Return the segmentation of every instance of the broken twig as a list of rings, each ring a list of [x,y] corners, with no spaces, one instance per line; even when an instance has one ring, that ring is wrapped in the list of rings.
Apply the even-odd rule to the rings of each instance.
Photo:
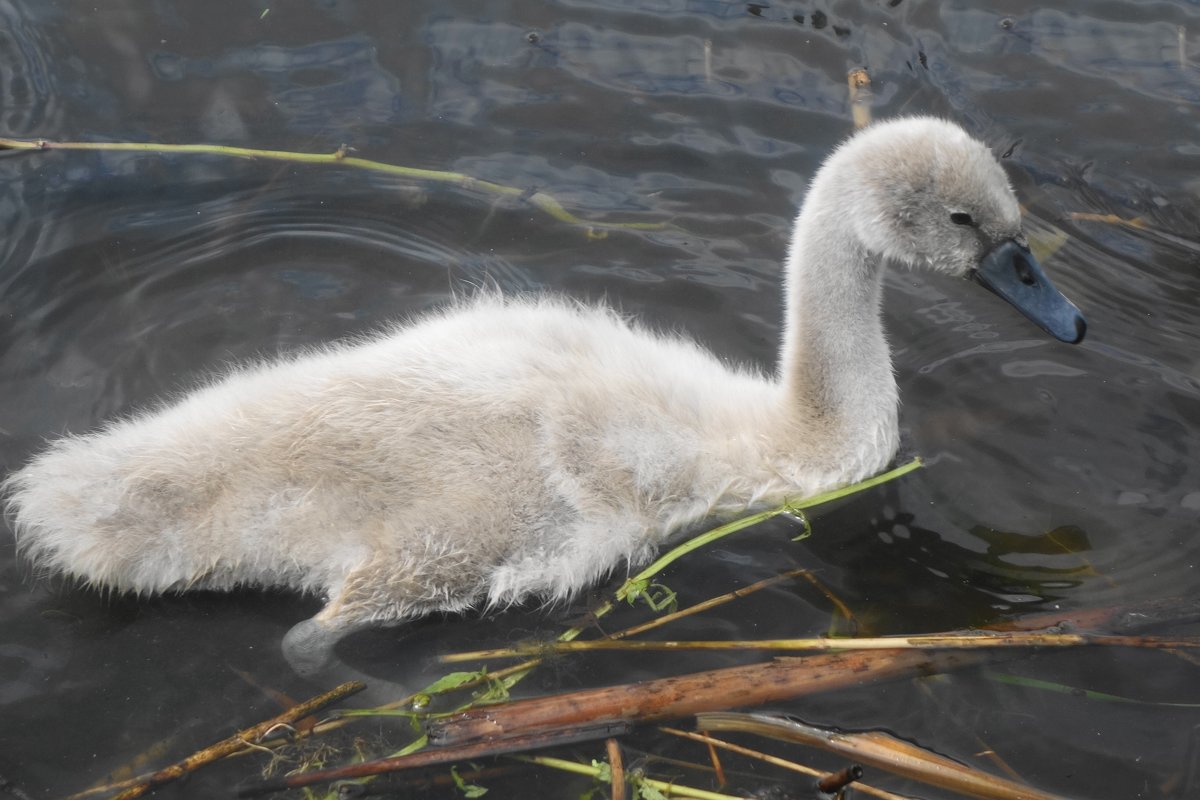
[[[652,722],[690,716],[700,711],[760,705],[829,690],[900,677],[938,673],[979,662],[977,657],[964,653],[925,654],[917,651],[893,651],[886,653],[842,653],[780,659],[773,661],[518,701],[463,711],[428,722],[428,732],[431,744],[448,745],[563,728],[587,722],[619,721]]]

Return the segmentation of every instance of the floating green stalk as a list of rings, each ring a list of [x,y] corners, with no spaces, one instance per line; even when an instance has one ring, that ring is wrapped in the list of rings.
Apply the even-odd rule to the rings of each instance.
[[[585,227],[591,236],[602,237],[607,230],[663,230],[669,226],[664,222],[601,222],[585,220],[567,211],[558,200],[548,194],[478,179],[462,173],[402,166],[348,155],[352,149],[344,145],[332,153],[309,153],[206,144],[167,144],[124,142],[55,142],[47,140],[24,140],[0,138],[0,150],[45,151],[58,150],[119,152],[131,152],[149,154],[196,154],[320,165],[332,165],[378,172],[410,180],[454,185],[465,189],[493,194],[528,203],[555,219],[568,224]]]

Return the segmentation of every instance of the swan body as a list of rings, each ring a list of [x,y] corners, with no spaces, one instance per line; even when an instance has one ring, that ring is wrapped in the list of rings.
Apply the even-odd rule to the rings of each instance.
[[[948,121],[910,118],[876,125],[850,138],[822,165],[797,220],[786,267],[784,336],[776,375],[729,367],[693,342],[652,332],[610,311],[555,298],[523,299],[484,294],[379,336],[234,371],[177,402],[112,423],[95,433],[58,439],[5,483],[19,548],[32,562],[100,586],[139,593],[247,585],[290,587],[319,594],[327,605],[293,637],[301,647],[321,634],[476,605],[565,597],[625,562],[642,562],[673,532],[709,515],[812,494],[874,474],[888,464],[898,445],[897,390],[880,316],[881,270],[885,261],[979,278],[1062,340],[1079,341],[1083,318],[1047,281],[1023,243],[1018,204],[1000,167],[984,146]]]

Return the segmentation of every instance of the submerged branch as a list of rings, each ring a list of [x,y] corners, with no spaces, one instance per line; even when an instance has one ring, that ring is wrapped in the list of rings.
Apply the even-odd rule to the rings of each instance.
[[[332,690],[296,705],[275,717],[238,732],[232,736],[201,750],[182,760],[142,778],[136,784],[114,796],[112,800],[132,800],[155,788],[183,777],[195,769],[230,755],[256,746],[261,738],[280,726],[290,725],[333,703],[366,689],[364,683],[353,681],[341,685]]]
[[[299,773],[243,786],[236,793],[241,798],[260,796],[321,783],[370,777],[421,767],[458,762],[597,739],[627,733],[630,727],[629,722],[620,722],[585,723],[573,728],[542,731],[496,740],[478,741],[455,746],[430,749],[328,769]]]
[[[622,753],[619,741],[614,737],[606,740],[606,749],[610,771],[610,800],[626,800],[626,778]]]

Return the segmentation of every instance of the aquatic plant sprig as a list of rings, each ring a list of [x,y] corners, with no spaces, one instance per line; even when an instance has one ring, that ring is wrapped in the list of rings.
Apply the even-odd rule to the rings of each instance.
[[[557,199],[546,193],[484,180],[459,172],[403,166],[350,155],[354,149],[344,144],[332,153],[311,153],[208,144],[176,144],[129,142],[57,142],[44,139],[26,140],[0,137],[0,150],[37,152],[55,150],[125,152],[153,154],[197,154],[321,165],[332,165],[378,172],[410,180],[445,184],[527,203],[560,222],[585,228],[590,238],[601,238],[610,230],[644,231],[665,230],[670,226],[665,222],[617,222],[585,220],[568,211]]]

